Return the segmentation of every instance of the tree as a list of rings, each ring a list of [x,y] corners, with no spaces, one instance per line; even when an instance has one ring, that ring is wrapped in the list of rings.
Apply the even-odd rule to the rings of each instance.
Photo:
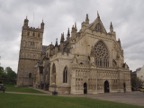
[[[0,66],[0,83],[4,82],[4,78],[5,80],[6,78],[7,77],[3,67]]]
[[[7,67],[6,66],[5,71],[7,75],[7,83],[11,84],[15,84],[16,82],[16,76],[17,76],[15,72],[9,67]]]
[[[137,77],[133,77],[131,78],[132,84],[132,90],[139,90],[137,89],[142,88],[142,84],[143,84],[142,80],[141,80]]]
[[[0,66],[0,77],[1,77],[4,71],[3,67]]]

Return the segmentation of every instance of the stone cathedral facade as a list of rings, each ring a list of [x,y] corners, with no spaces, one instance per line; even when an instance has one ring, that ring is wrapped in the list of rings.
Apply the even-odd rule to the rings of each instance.
[[[44,23],[41,23],[41,28],[36,29],[28,27],[28,26],[25,20],[22,32],[22,38],[21,45],[19,62],[18,71],[18,78],[17,85],[32,85],[35,87],[43,89],[50,91],[56,91],[60,94],[92,94],[114,92],[120,92],[131,91],[131,84],[130,71],[128,65],[124,61],[124,55],[120,39],[116,40],[116,34],[113,27],[112,22],[110,25],[110,29],[108,33],[103,24],[99,15],[98,13],[97,18],[90,24],[89,21],[88,15],[86,15],[85,21],[81,23],[81,28],[78,32],[76,24],[72,27],[71,31],[68,29],[66,37],[62,32],[60,42],[58,45],[58,39],[54,45],[52,43],[47,46],[42,46],[42,38],[44,26]]]

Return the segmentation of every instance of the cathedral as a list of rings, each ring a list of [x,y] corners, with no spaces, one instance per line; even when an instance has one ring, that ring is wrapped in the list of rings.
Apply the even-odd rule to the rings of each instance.
[[[90,24],[88,15],[87,13],[85,20],[82,22],[80,31],[78,30],[76,24],[72,26],[71,30],[68,29],[66,36],[62,32],[60,42],[58,42],[57,38],[55,44],[50,44],[46,46],[42,45],[44,28],[44,22],[40,23],[40,28],[29,27],[28,22],[30,21],[26,18],[24,21],[24,24],[22,28],[21,43],[19,57],[18,69],[17,86],[31,86],[42,89],[52,92],[55,91],[59,94],[93,94],[115,92],[131,92],[131,82],[130,71],[128,65],[124,61],[124,53],[122,48],[120,39],[116,39],[116,34],[113,27],[112,23],[110,23],[109,31],[107,32],[100,18],[99,14],[97,14],[97,18],[92,22]]]

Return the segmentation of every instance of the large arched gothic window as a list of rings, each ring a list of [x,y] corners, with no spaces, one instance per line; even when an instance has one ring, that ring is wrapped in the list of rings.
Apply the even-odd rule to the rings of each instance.
[[[65,67],[63,73],[63,83],[67,83],[67,75],[68,77],[67,67]]]
[[[109,67],[109,55],[108,50],[105,44],[101,41],[100,41],[95,45],[94,49],[95,61],[97,67]]]
[[[52,83],[55,83],[56,85],[56,67],[54,63],[52,66],[52,78],[51,79]]]

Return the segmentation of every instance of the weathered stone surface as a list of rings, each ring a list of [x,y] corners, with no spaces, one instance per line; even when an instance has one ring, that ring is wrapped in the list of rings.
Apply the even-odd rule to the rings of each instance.
[[[24,21],[24,24],[22,30],[21,39],[21,43],[19,55],[18,70],[17,82],[17,86],[32,86],[33,84],[34,79],[35,81],[36,70],[35,66],[37,63],[37,62],[40,58],[42,50],[42,43],[43,35],[44,25],[43,21],[41,24],[41,28],[33,28],[28,26],[29,19],[28,21],[27,17]]]
[[[56,91],[60,94],[85,94],[83,93],[93,94],[109,92],[120,92],[131,91],[131,84],[130,71],[127,64],[124,61],[123,49],[122,49],[120,40],[116,40],[116,34],[113,27],[112,22],[110,25],[110,32],[107,32],[101,20],[99,14],[94,22],[89,24],[89,19],[87,14],[86,19],[82,24],[82,28],[78,31],[76,25],[72,27],[71,36],[68,29],[68,31],[66,40],[64,40],[64,34],[62,34],[59,46],[57,40],[55,45],[51,44],[47,47],[46,51],[40,58],[40,62],[38,66],[37,65],[36,77],[33,81],[33,86],[38,87],[42,87],[46,88],[50,91]],[[20,75],[24,76],[25,74]],[[21,80],[18,81],[21,82]]]

